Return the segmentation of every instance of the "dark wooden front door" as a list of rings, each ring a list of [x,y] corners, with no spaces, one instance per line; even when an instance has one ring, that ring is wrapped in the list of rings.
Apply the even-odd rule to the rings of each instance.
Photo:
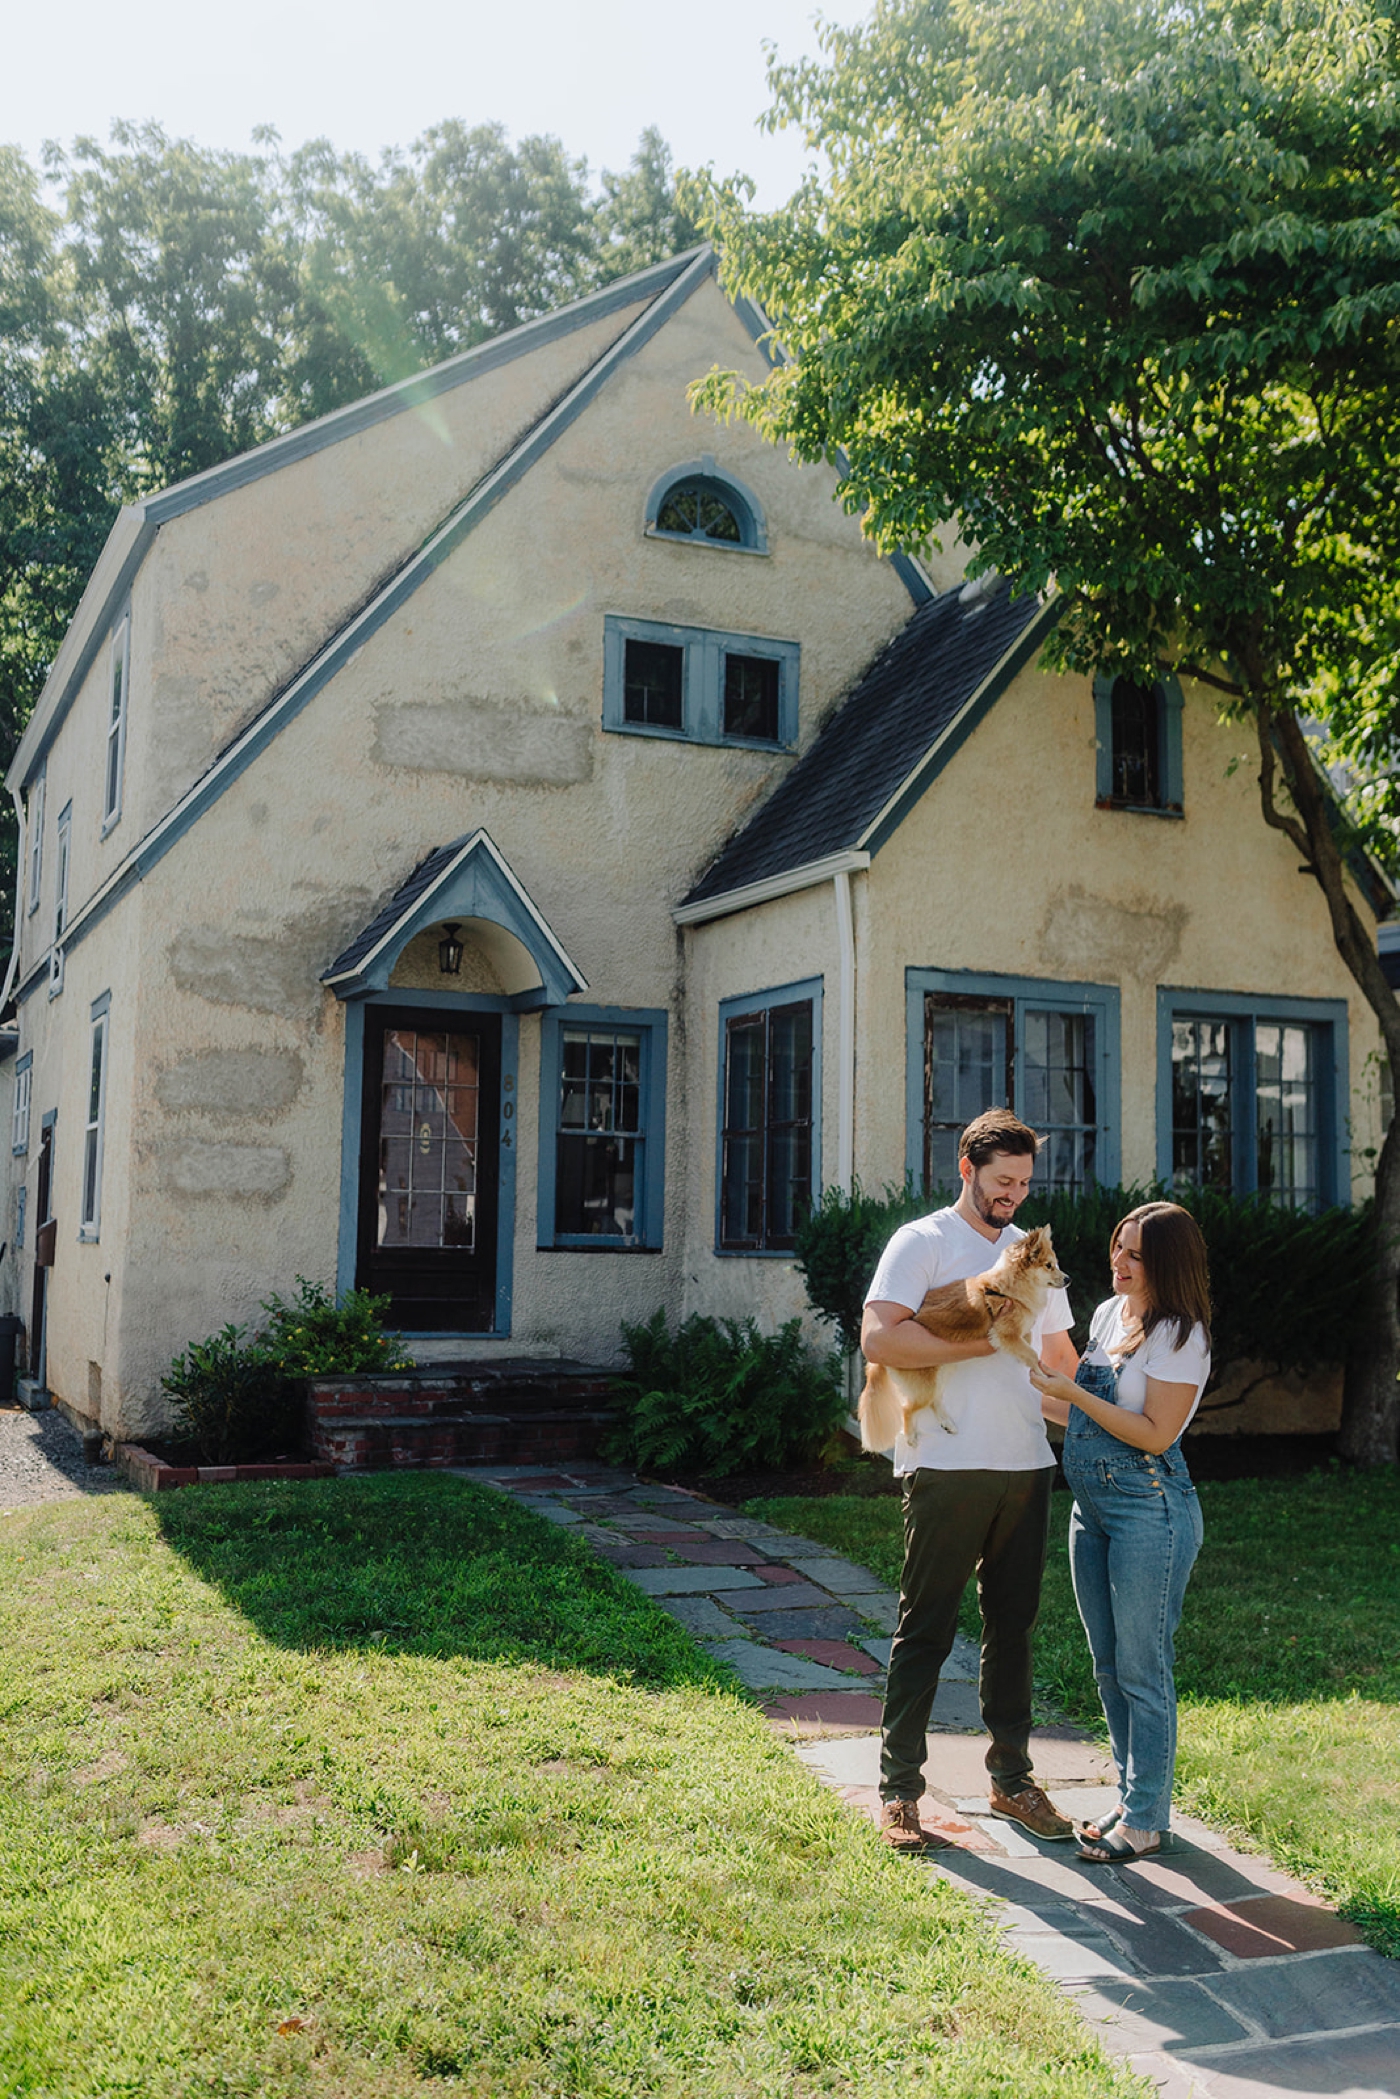
[[[357,1281],[391,1298],[390,1323],[411,1332],[490,1332],[494,1324],[499,1146],[500,1020],[494,1015],[445,1016],[440,1009],[370,1008],[366,1028]]]
[[[32,1379],[42,1376],[48,1270],[52,1266],[56,1242],[56,1227],[51,1217],[52,1189],[53,1124],[46,1124],[41,1134],[34,1208],[34,1239],[35,1247],[30,1324],[27,1347],[28,1374]]]

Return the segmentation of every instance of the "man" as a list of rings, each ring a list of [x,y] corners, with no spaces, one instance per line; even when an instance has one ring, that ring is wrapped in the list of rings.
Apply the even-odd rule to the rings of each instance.
[[[961,1134],[958,1165],[962,1186],[956,1203],[904,1226],[892,1237],[876,1270],[863,1311],[862,1348],[867,1360],[893,1367],[952,1366],[939,1383],[948,1428],[923,1408],[894,1446],[895,1471],[903,1478],[905,1557],[884,1709],[881,1777],[882,1833],[900,1851],[940,1848],[944,1841],[923,1831],[919,1818],[928,1724],[942,1666],[954,1642],[961,1593],[976,1569],[982,1618],[980,1707],[991,1741],[987,1754],[991,1812],[1042,1838],[1068,1839],[1073,1829],[1033,1779],[1029,1745],[1031,1721],[1031,1645],[1045,1561],[1054,1463],[1037,1394],[1023,1365],[983,1340],[954,1344],[931,1335],[913,1319],[928,1289],[982,1273],[1022,1234],[1011,1221],[1028,1193],[1041,1139],[1007,1110],[996,1109],[977,1117]],[[1053,1290],[1031,1340],[1044,1364],[1072,1377],[1078,1361],[1067,1333],[1073,1320],[1064,1290]]]

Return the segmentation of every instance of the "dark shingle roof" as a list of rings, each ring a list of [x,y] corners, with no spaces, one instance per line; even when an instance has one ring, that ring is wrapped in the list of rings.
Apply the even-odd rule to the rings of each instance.
[[[434,849],[418,865],[380,911],[341,953],[323,974],[323,981],[330,981],[354,969],[376,946],[382,937],[407,916],[422,895],[460,852],[467,841],[467,833],[446,846]]]
[[[913,779],[928,752],[1009,655],[1014,670],[1024,658],[1017,641],[1033,645],[1032,624],[1051,617],[1034,597],[1012,598],[1005,583],[997,581],[985,594],[952,590],[921,607],[876,659],[807,752],[745,826],[732,838],[684,901],[687,905],[710,900],[846,850],[877,848],[933,776]]]

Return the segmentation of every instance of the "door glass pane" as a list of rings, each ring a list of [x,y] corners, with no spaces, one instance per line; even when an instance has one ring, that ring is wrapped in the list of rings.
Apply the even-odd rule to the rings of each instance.
[[[475,1240],[479,1083],[478,1040],[472,1034],[399,1028],[386,1033],[380,1107],[378,1245],[382,1247],[473,1250]]]

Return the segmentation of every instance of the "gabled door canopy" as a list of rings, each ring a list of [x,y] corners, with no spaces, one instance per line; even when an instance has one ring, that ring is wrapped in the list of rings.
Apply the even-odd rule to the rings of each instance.
[[[571,994],[587,990],[587,980],[572,962],[546,920],[483,828],[429,853],[390,900],[328,968],[321,980],[343,1001],[386,991],[400,954],[420,931],[443,920],[460,920],[463,932],[485,949],[507,991],[511,1010],[521,1011],[563,1004]]]

